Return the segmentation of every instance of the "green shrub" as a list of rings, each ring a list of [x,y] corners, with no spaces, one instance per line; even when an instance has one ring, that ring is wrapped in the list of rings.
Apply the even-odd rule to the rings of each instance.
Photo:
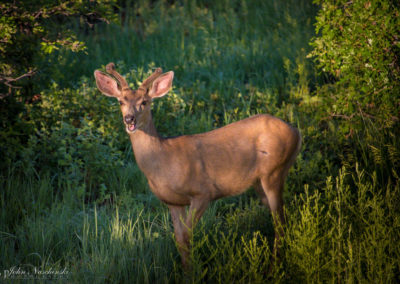
[[[55,84],[48,90],[41,93],[41,99],[39,103],[28,109],[34,125],[35,133],[30,136],[27,146],[21,152],[23,168],[25,172],[33,171],[47,173],[55,179],[55,184],[68,183],[70,187],[77,189],[81,197],[85,195],[86,190],[90,200],[98,198],[100,189],[106,190],[111,171],[115,171],[125,163],[121,152],[125,150],[123,142],[126,137],[120,122],[121,118],[115,103],[98,93],[94,86],[88,86],[87,80],[82,80],[79,88],[75,90],[69,89],[61,89]]]
[[[357,165],[355,173],[351,174],[343,167],[336,179],[329,176],[326,180],[326,185],[310,194],[307,188],[305,193],[294,199],[288,210],[290,217],[285,243],[285,265],[288,279],[304,282],[326,282],[330,281],[341,282],[375,282],[384,283],[396,281],[400,268],[399,247],[396,240],[400,237],[399,222],[400,211],[399,200],[399,180],[398,176],[383,189],[377,181],[376,173],[369,174]]]
[[[399,39],[400,29],[400,7],[396,1],[385,0],[369,1],[371,0],[350,1],[342,0],[338,1],[334,0],[323,1],[318,0],[314,2],[320,4],[321,8],[317,16],[316,31],[319,35],[312,40],[314,50],[309,54],[318,62],[317,66],[329,75],[328,82],[318,90],[318,94],[325,99],[326,111],[333,117],[343,118],[350,122],[342,126],[344,131],[347,135],[351,130],[363,128],[363,119],[371,119],[380,128],[389,128],[398,125],[400,117],[398,111],[400,104],[400,43]]]

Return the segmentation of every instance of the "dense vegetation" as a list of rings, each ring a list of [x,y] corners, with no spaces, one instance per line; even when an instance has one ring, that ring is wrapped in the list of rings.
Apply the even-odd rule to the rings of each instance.
[[[28,271],[68,271],[61,276],[74,283],[133,283],[206,282],[210,283],[321,282],[363,282],[394,283],[400,281],[400,143],[399,139],[400,79],[400,6],[392,0],[326,1],[273,0],[269,1],[224,0],[216,1],[90,1],[91,7],[77,1],[21,1],[27,5],[1,4],[0,79],[1,141],[0,182],[0,277],[2,281],[12,268]],[[127,135],[124,131],[117,101],[101,95],[94,85],[93,70],[102,68],[112,60],[134,88],[156,67],[175,71],[174,87],[170,94],[154,103],[153,114],[157,129],[165,136],[203,132],[258,113],[269,113],[285,120],[301,130],[304,145],[285,186],[287,224],[280,262],[271,261],[273,228],[270,214],[259,202],[253,190],[243,195],[214,202],[205,214],[194,233],[192,257],[194,268],[189,275],[182,271],[168,211],[150,192],[145,178],[136,166]]]

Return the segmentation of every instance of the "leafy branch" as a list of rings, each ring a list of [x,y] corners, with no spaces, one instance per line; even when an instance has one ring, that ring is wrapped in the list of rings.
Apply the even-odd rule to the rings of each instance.
[[[49,54],[61,48],[64,48],[76,52],[82,51],[86,48],[84,42],[77,40],[75,33],[67,28],[67,24],[74,19],[80,19],[82,23],[91,27],[96,23],[102,22],[109,23],[116,20],[117,15],[112,11],[117,0],[110,0],[84,1],[72,0],[64,1],[35,0],[31,1],[13,1],[0,4],[0,92],[8,88],[8,94],[0,96],[2,98],[8,96],[12,89],[18,88],[17,82],[25,78],[34,76],[37,72],[33,62],[35,58]]]

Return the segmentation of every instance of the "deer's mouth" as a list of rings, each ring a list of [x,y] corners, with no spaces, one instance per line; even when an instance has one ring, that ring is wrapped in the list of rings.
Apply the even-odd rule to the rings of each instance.
[[[125,127],[127,128],[129,132],[134,132],[136,129],[136,125],[132,123],[133,124],[129,124]]]
[[[126,130],[128,133],[132,133],[136,131],[137,127],[136,129],[136,125],[135,123],[131,123],[129,124],[125,124],[126,126]]]

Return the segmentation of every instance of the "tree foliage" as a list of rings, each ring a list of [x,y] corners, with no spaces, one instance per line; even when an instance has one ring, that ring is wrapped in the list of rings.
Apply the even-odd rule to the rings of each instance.
[[[66,48],[72,51],[81,51],[85,49],[84,43],[78,40],[75,33],[67,27],[71,19],[75,18],[79,18],[82,23],[92,25],[96,22],[101,21],[107,22],[115,17],[112,8],[115,0],[81,1],[76,0],[62,1],[41,0],[21,1],[16,1],[10,1],[0,4],[1,17],[0,20],[0,73],[1,92],[3,97],[11,93],[11,89],[17,87],[16,82],[23,78],[33,76],[37,70],[34,65],[35,58],[51,53],[55,50],[62,48]]]
[[[45,0],[31,0],[27,1],[16,0],[12,1],[5,1],[0,4],[0,134],[0,151],[6,154],[4,158],[6,162],[12,160],[16,153],[23,147],[32,131],[32,123],[29,119],[27,104],[32,104],[40,98],[39,92],[51,84],[37,81],[42,74],[42,81],[47,80],[50,76],[41,67],[45,66],[47,56],[57,50],[64,49],[76,52],[85,51],[85,43],[78,40],[73,22],[78,22],[80,27],[89,28],[99,22],[108,22],[116,20],[117,16],[114,12],[115,0],[82,1],[78,0],[59,1]]]
[[[312,42],[314,49],[310,55],[315,58],[319,67],[331,76],[330,83],[321,88],[319,94],[327,99],[330,113],[332,116],[344,118],[359,126],[362,119],[368,118],[384,127],[389,128],[399,121],[400,88],[400,6],[396,1],[384,0],[360,0],[356,1],[340,0],[330,0],[324,1],[316,0],[315,3],[320,4],[321,8],[317,16],[316,31],[319,36],[315,37]]]

